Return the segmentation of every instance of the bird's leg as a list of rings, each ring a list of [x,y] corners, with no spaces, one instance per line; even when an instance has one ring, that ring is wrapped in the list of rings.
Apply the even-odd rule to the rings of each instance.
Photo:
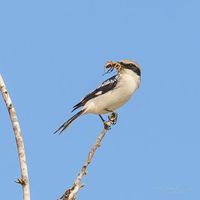
[[[111,125],[109,121],[104,120],[102,116],[99,114],[99,116],[101,119],[104,125],[104,128],[107,130],[109,130]]]
[[[99,116],[103,123],[105,122],[105,121],[101,115],[99,113]]]

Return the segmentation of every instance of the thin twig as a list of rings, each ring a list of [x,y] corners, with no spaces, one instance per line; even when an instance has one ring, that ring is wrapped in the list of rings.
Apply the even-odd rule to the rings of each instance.
[[[100,147],[100,144],[105,135],[107,131],[108,130],[104,128],[101,133],[97,139],[95,144],[94,145],[91,149],[86,160],[83,165],[73,185],[70,189],[66,190],[62,197],[61,197],[57,200],[76,200],[76,197],[79,190],[84,186],[81,182],[83,177],[87,174],[87,168],[89,164],[90,164],[95,153],[98,147]],[[108,127],[113,124],[112,120],[111,120],[107,122],[107,125]]]
[[[17,146],[19,160],[20,162],[21,174],[21,178],[16,181],[16,183],[18,183],[22,185],[23,191],[23,199],[26,200],[30,200],[30,192],[29,183],[27,166],[26,161],[25,151],[24,144],[23,140],[19,123],[17,117],[16,112],[13,105],[11,100],[7,88],[6,90],[6,86],[2,77],[0,73],[0,90],[2,94],[4,100],[8,111],[9,113],[12,124]]]

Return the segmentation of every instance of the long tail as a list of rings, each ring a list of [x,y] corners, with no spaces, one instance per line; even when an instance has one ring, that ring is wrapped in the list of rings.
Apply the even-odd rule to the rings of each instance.
[[[83,114],[85,110],[82,110],[80,111],[73,116],[60,126],[54,133],[55,135],[55,133],[59,132],[60,135],[70,124],[82,114]]]

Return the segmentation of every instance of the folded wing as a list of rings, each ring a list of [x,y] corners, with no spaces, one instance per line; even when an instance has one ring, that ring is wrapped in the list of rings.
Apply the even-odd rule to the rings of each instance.
[[[73,109],[72,112],[77,109],[83,106],[91,99],[104,94],[113,89],[114,89],[117,83],[118,75],[115,75],[110,78],[106,80],[96,89],[92,92],[85,96],[79,103],[74,106],[73,105]]]

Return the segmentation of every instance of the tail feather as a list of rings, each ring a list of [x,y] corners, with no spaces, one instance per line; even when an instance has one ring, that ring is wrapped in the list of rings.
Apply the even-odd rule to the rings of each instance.
[[[58,132],[59,132],[60,135],[70,124],[82,114],[84,114],[82,113],[86,110],[82,110],[80,111],[74,115],[59,127],[54,133],[54,134]]]

